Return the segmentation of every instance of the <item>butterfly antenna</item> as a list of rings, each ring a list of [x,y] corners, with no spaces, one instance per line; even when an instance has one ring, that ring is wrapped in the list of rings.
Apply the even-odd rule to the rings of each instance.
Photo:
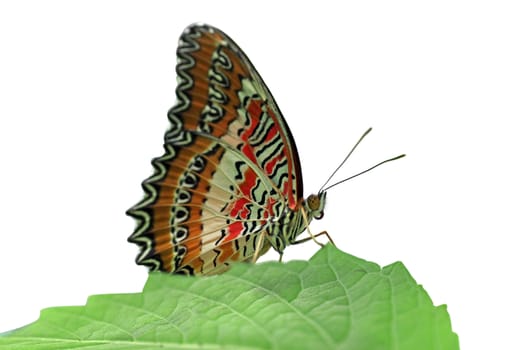
[[[325,189],[324,188],[333,177],[336,173],[343,165],[351,155],[364,138],[365,138],[372,129],[373,128],[369,128],[368,130],[364,132],[362,136],[360,138],[352,148],[345,158],[340,164],[329,177],[324,184],[323,184],[318,192],[319,193],[332,187],[333,186],[330,186]]]
[[[346,181],[347,181],[372,170],[377,167],[385,163],[399,159],[405,157],[405,154],[401,154],[401,155],[385,160],[365,170],[358,173],[333,184],[323,189],[323,191],[327,191],[329,189]]]

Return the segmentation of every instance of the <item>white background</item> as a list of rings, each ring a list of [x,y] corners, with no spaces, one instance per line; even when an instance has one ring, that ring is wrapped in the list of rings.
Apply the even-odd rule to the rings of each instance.
[[[454,331],[459,334],[462,349],[502,348],[508,341],[510,304],[509,269],[510,202],[509,133],[511,78],[511,11],[504,1],[437,1],[417,2],[403,1],[312,2],[260,1],[247,3],[219,1],[176,2],[90,1],[1,2],[0,8],[0,186],[1,240],[0,263],[0,331],[6,331],[34,321],[43,307],[84,304],[89,294],[141,291],[146,277],[145,269],[134,264],[137,246],[125,242],[135,223],[123,212],[142,197],[140,182],[151,174],[150,159],[162,153],[163,134],[167,127],[166,112],[174,103],[176,45],[181,31],[192,22],[203,21],[223,29],[243,48],[270,87],[294,134],[301,157],[306,194],[316,191],[366,128],[375,128],[342,170],[338,180],[390,156],[407,153],[406,157],[329,191],[325,219],[312,225],[312,231],[328,230],[342,250],[382,265],[402,260],[419,284],[423,284],[436,305],[447,303]],[[286,258],[308,259],[319,248],[313,242],[289,249]]]

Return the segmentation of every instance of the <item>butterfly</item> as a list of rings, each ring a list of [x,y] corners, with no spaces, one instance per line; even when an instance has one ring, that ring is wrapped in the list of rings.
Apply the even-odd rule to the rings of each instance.
[[[315,237],[298,240],[298,235],[305,231],[312,220],[322,218],[327,192],[323,190],[304,199],[300,161],[296,145],[290,130],[267,86],[248,58],[233,40],[220,30],[206,24],[195,24],[186,28],[180,38],[177,53],[177,68],[178,84],[176,90],[177,102],[167,115],[171,126],[164,136],[164,155],[153,160],[154,174],[141,184],[146,196],[126,213],[136,219],[136,227],[128,241],[141,246],[136,262],[149,268],[178,274],[203,275],[221,273],[235,261],[254,261],[272,248],[282,255],[286,247]]]

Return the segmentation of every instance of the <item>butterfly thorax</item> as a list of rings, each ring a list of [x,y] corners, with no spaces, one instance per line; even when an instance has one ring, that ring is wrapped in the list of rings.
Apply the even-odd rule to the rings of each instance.
[[[295,243],[299,235],[306,230],[313,218],[318,219],[322,219],[326,198],[326,192],[321,192],[318,194],[313,194],[300,202],[298,207],[294,210],[286,207],[278,221],[268,229],[268,239],[272,247],[281,255],[286,247]]]

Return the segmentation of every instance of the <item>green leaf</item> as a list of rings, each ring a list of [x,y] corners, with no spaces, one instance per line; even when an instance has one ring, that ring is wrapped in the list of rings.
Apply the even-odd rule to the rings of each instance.
[[[435,307],[424,289],[416,283],[401,263],[395,263],[381,269],[378,265],[353,257],[328,244],[307,262],[297,261],[286,263],[238,264],[225,274],[211,277],[185,277],[152,272],[142,293],[91,296],[85,306],[43,309],[39,320],[27,326],[0,336],[0,349],[67,349],[84,348],[88,350],[111,349],[371,349],[459,349],[457,334],[452,332],[449,317],[445,306]]]

